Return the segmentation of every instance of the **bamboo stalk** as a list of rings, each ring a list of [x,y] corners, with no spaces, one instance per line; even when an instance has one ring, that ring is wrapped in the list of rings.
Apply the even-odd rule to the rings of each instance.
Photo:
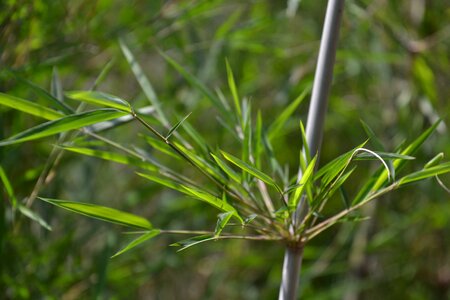
[[[324,123],[328,100],[329,93],[333,76],[333,70],[335,59],[341,19],[345,0],[329,0],[327,7],[321,42],[310,104],[306,129],[307,142],[311,153],[315,153],[319,154],[322,140]],[[303,245],[299,241],[300,245],[288,245],[285,253],[280,290],[279,295],[279,300],[292,300],[297,299],[298,289],[303,252]],[[307,211],[307,201],[303,198],[297,209],[298,212]],[[295,218],[301,218],[300,214],[296,214]],[[294,220],[293,224],[299,224],[298,220]],[[299,171],[298,178],[302,176],[301,171]]]

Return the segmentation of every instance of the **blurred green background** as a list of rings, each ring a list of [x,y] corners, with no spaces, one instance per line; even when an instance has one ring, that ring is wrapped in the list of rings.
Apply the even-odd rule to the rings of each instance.
[[[99,90],[130,99],[138,106],[149,105],[119,48],[118,38],[123,38],[139,60],[173,122],[181,115],[192,112],[190,121],[213,147],[224,144],[233,147],[208,104],[181,76],[167,66],[157,48],[174,58],[212,88],[221,89],[229,99],[224,61],[227,57],[234,71],[240,94],[249,98],[254,108],[260,109],[267,124],[312,81],[327,1],[216,0],[204,1],[32,0],[4,0],[0,5],[0,91],[36,101],[43,100],[8,72],[9,70],[49,90],[53,70],[56,66],[65,90],[89,89],[105,65],[112,61],[112,68]],[[2,188],[0,210],[0,299],[273,299],[277,298],[284,249],[282,245],[259,242],[226,241],[214,242],[179,253],[168,245],[177,240],[177,236],[161,236],[126,254],[113,259],[108,258],[129,240],[120,227],[85,218],[37,201],[31,207],[53,226],[53,231],[48,231],[26,218],[11,213],[10,199]],[[321,160],[322,164],[367,139],[359,121],[364,119],[391,152],[403,141],[413,139],[440,117],[444,120],[416,157],[416,169],[440,152],[450,157],[450,101],[450,8],[448,1],[402,0],[347,0],[345,9],[325,130]],[[393,193],[364,208],[362,213],[372,218],[359,224],[342,224],[311,243],[305,250],[300,294],[303,299],[450,299],[450,197],[433,179]],[[132,169],[66,152],[40,192],[42,196],[91,202],[133,212],[148,218],[155,226],[167,228],[215,229],[215,218],[202,214],[209,207],[138,178]],[[0,148],[0,163],[11,180],[19,201],[29,196],[56,140],[49,138],[41,141]],[[295,172],[300,144],[299,118],[305,122],[308,105],[306,101],[274,144],[277,156]],[[0,139],[37,124],[41,120],[0,106]],[[131,145],[143,131],[137,124],[130,124],[107,133],[109,138]],[[346,187],[351,193],[359,187],[358,176]],[[359,176],[371,173],[377,165],[368,164]],[[449,186],[449,176],[441,178]]]

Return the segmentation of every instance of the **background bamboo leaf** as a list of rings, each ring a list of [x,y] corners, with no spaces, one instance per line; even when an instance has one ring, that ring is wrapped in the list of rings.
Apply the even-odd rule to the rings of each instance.
[[[103,206],[86,203],[77,202],[54,199],[40,197],[38,198],[42,200],[56,206],[69,210],[73,212],[104,221],[118,224],[130,227],[145,229],[147,230],[152,229],[151,223],[146,219],[136,215],[111,208]]]
[[[110,257],[112,258],[116,257],[140,245],[150,239],[160,234],[160,230],[156,229],[153,229],[135,239],[122,249],[114,254],[114,255]]]
[[[97,110],[66,116],[56,120],[41,124],[35,127],[29,129],[0,142],[0,146],[15,144],[33,140],[53,135],[59,133],[81,128],[87,126],[97,123],[118,118],[125,115],[126,113],[118,111],[114,109],[101,109]]]

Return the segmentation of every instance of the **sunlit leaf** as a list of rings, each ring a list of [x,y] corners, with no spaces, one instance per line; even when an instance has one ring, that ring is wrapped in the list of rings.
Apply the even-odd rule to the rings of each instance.
[[[427,169],[435,166],[439,164],[443,158],[444,156],[445,155],[441,152],[434,157],[428,162],[425,164],[424,169]]]
[[[111,208],[94,204],[77,202],[53,199],[39,197],[39,199],[54,205],[71,211],[80,214],[93,218],[108,222],[122,225],[131,227],[135,227],[150,230],[148,229],[152,229],[151,223],[146,219],[136,215]]]
[[[295,190],[293,197],[289,200],[289,205],[294,208],[297,207],[299,200],[306,188],[308,183],[312,180],[313,170],[314,172],[315,165],[317,158],[317,156],[315,156],[308,165],[306,169],[303,173],[299,182],[298,181],[298,186]],[[309,199],[307,200],[311,201],[314,199]]]
[[[54,120],[60,118],[64,116],[64,114],[39,104],[26,100],[11,95],[0,93],[0,104],[20,111],[33,115],[49,120]]]
[[[409,174],[403,177],[398,181],[400,186],[409,183],[422,180],[427,178],[446,173],[450,172],[450,162],[446,162],[448,163],[444,163],[425,169]]]
[[[126,112],[131,113],[132,111],[130,104],[126,101],[115,96],[106,93],[94,91],[69,91],[71,92],[66,92],[66,96],[71,99],[88,103],[96,105],[99,105],[117,109]]]
[[[274,187],[281,193],[283,193],[281,189],[271,177],[259,170],[253,167],[241,160],[228,153],[221,151],[221,152],[225,159],[226,159],[244,171],[247,172],[252,175],[270,185]]]
[[[233,215],[233,212],[227,212],[219,214],[215,230],[214,235],[216,237],[220,235],[226,225],[229,221]]]

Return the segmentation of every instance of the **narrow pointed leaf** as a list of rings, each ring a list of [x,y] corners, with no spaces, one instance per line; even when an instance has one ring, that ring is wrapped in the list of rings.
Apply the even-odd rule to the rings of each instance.
[[[221,152],[225,159],[226,159],[244,171],[247,172],[252,175],[270,185],[274,187],[281,193],[283,193],[281,189],[271,177],[259,170],[253,167],[241,160],[228,153],[221,151]]]
[[[376,136],[374,132],[369,126],[370,125],[366,124],[363,120],[360,120],[361,124],[362,124],[363,128],[371,142],[372,142],[378,151],[386,150],[383,144],[381,142]]]
[[[142,173],[137,172],[138,175],[142,177],[160,184],[180,192],[184,194],[194,198],[205,202],[211,205],[216,208],[225,212],[233,212],[235,217],[236,217],[242,222],[242,218],[238,214],[235,208],[226,202],[219,198],[213,195],[206,191],[177,182],[166,178],[161,178],[161,175],[157,175]]]
[[[73,114],[75,111],[69,106],[64,102],[56,98],[48,92],[48,91],[32,82],[24,78],[23,78],[15,73],[12,73],[16,78],[18,80],[32,90],[35,94],[48,103],[50,103],[54,105],[60,109],[65,114]]]
[[[96,157],[101,159],[118,163],[126,165],[131,165],[135,166],[151,171],[157,171],[158,169],[157,167],[146,162],[142,160],[117,153],[107,151],[88,148],[69,146],[61,146],[62,149],[76,153],[82,154],[87,156]]]
[[[0,178],[5,188],[7,194],[11,201],[13,207],[16,208],[18,202],[11,184],[2,166],[0,166]]]
[[[426,164],[424,167],[424,169],[427,169],[435,166],[440,163],[444,156],[444,155],[442,152],[438,154],[428,162]]]
[[[136,215],[111,208],[103,206],[88,203],[84,203],[69,201],[45,198],[39,197],[39,199],[54,205],[71,211],[80,214],[93,218],[108,222],[122,225],[130,227],[134,227],[148,230],[153,228],[150,222],[144,218]]]
[[[299,182],[298,183],[299,186],[296,189],[293,196],[289,202],[290,207],[294,208],[298,206],[298,201],[299,203],[300,198],[307,187],[307,186],[312,179],[316,161],[317,160],[317,156],[315,156],[308,165]],[[310,202],[314,199],[308,199]]]
[[[187,249],[191,247],[199,244],[205,242],[215,240],[218,238],[210,235],[200,235],[202,236],[198,236],[180,241],[177,242],[170,245],[170,246],[181,247],[183,247],[180,249],[176,251],[179,252]]]
[[[270,140],[271,140],[277,136],[278,136],[281,130],[284,126],[287,121],[310,92],[311,86],[309,86],[287,107],[286,107],[272,124],[269,129],[267,134]]]
[[[144,135],[145,136],[143,136],[147,143],[153,148],[157,150],[174,158],[179,160],[180,158],[180,156],[179,156],[165,143],[160,140]]]
[[[395,153],[390,153],[378,151],[372,151],[375,153],[380,157],[383,159],[392,160],[390,159],[409,160],[413,160],[416,158],[412,156]],[[375,157],[374,158],[374,154],[368,153],[362,152],[364,153],[359,153],[355,156],[355,160],[375,160],[379,158]]]
[[[156,229],[154,229],[144,234],[130,242],[128,245],[116,253],[112,256],[110,257],[112,258],[116,257],[136,247],[150,239],[160,234],[160,230]]]
[[[114,109],[101,109],[92,111],[66,116],[56,120],[50,121],[24,131],[6,140],[0,141],[0,146],[15,144],[38,139],[63,132],[81,128],[87,126],[97,123],[118,118],[125,115],[126,113],[118,111]]]
[[[56,67],[53,68],[53,69],[51,85],[51,95],[55,98],[59,100],[61,103],[64,100],[63,89],[61,81]]]
[[[446,162],[448,163],[443,163],[436,166],[427,168],[420,171],[409,174],[403,177],[399,180],[399,186],[409,183],[422,180],[427,178],[446,173],[450,172],[450,162]]]
[[[0,104],[32,115],[40,117],[49,120],[54,120],[60,118],[64,116],[64,114],[49,108],[30,101],[19,98],[8,94],[0,93]]]
[[[170,139],[168,138],[177,130],[179,126],[181,126],[186,119],[192,114],[190,113],[187,115],[181,120],[174,125],[169,131],[166,137],[166,139]]]
[[[214,236],[216,237],[220,235],[226,225],[229,221],[233,215],[233,212],[227,212],[219,214],[215,230]]]
[[[105,106],[110,108],[114,108],[125,112],[132,113],[132,108],[128,102],[115,96],[106,93],[94,91],[69,91],[71,92],[66,92],[66,96],[71,99],[97,105]]]
[[[211,153],[211,155],[216,162],[219,166],[230,178],[238,183],[241,183],[239,175],[230,167],[223,161],[218,157],[215,155]]]
[[[160,55],[175,69],[194,87],[199,91],[209,100],[210,100],[213,105],[226,115],[226,110],[218,97],[217,97],[198,79],[190,73],[170,57],[161,51],[159,51]]]
[[[161,107],[162,106],[156,94],[152,85],[147,77],[143,71],[140,65],[129,48],[123,40],[119,38],[119,43],[122,51],[127,61],[130,66],[132,71],[143,91],[145,95],[149,101],[155,109],[157,113],[158,118],[164,126],[170,125]]]
[[[228,81],[229,87],[231,91],[235,108],[236,112],[240,119],[242,116],[240,100],[237,89],[232,70],[229,64],[228,60],[226,60],[226,65]]]
[[[52,230],[51,226],[40,216],[37,213],[22,205],[18,205],[18,208],[19,210],[23,215],[36,222],[41,226],[46,229],[50,231]]]

